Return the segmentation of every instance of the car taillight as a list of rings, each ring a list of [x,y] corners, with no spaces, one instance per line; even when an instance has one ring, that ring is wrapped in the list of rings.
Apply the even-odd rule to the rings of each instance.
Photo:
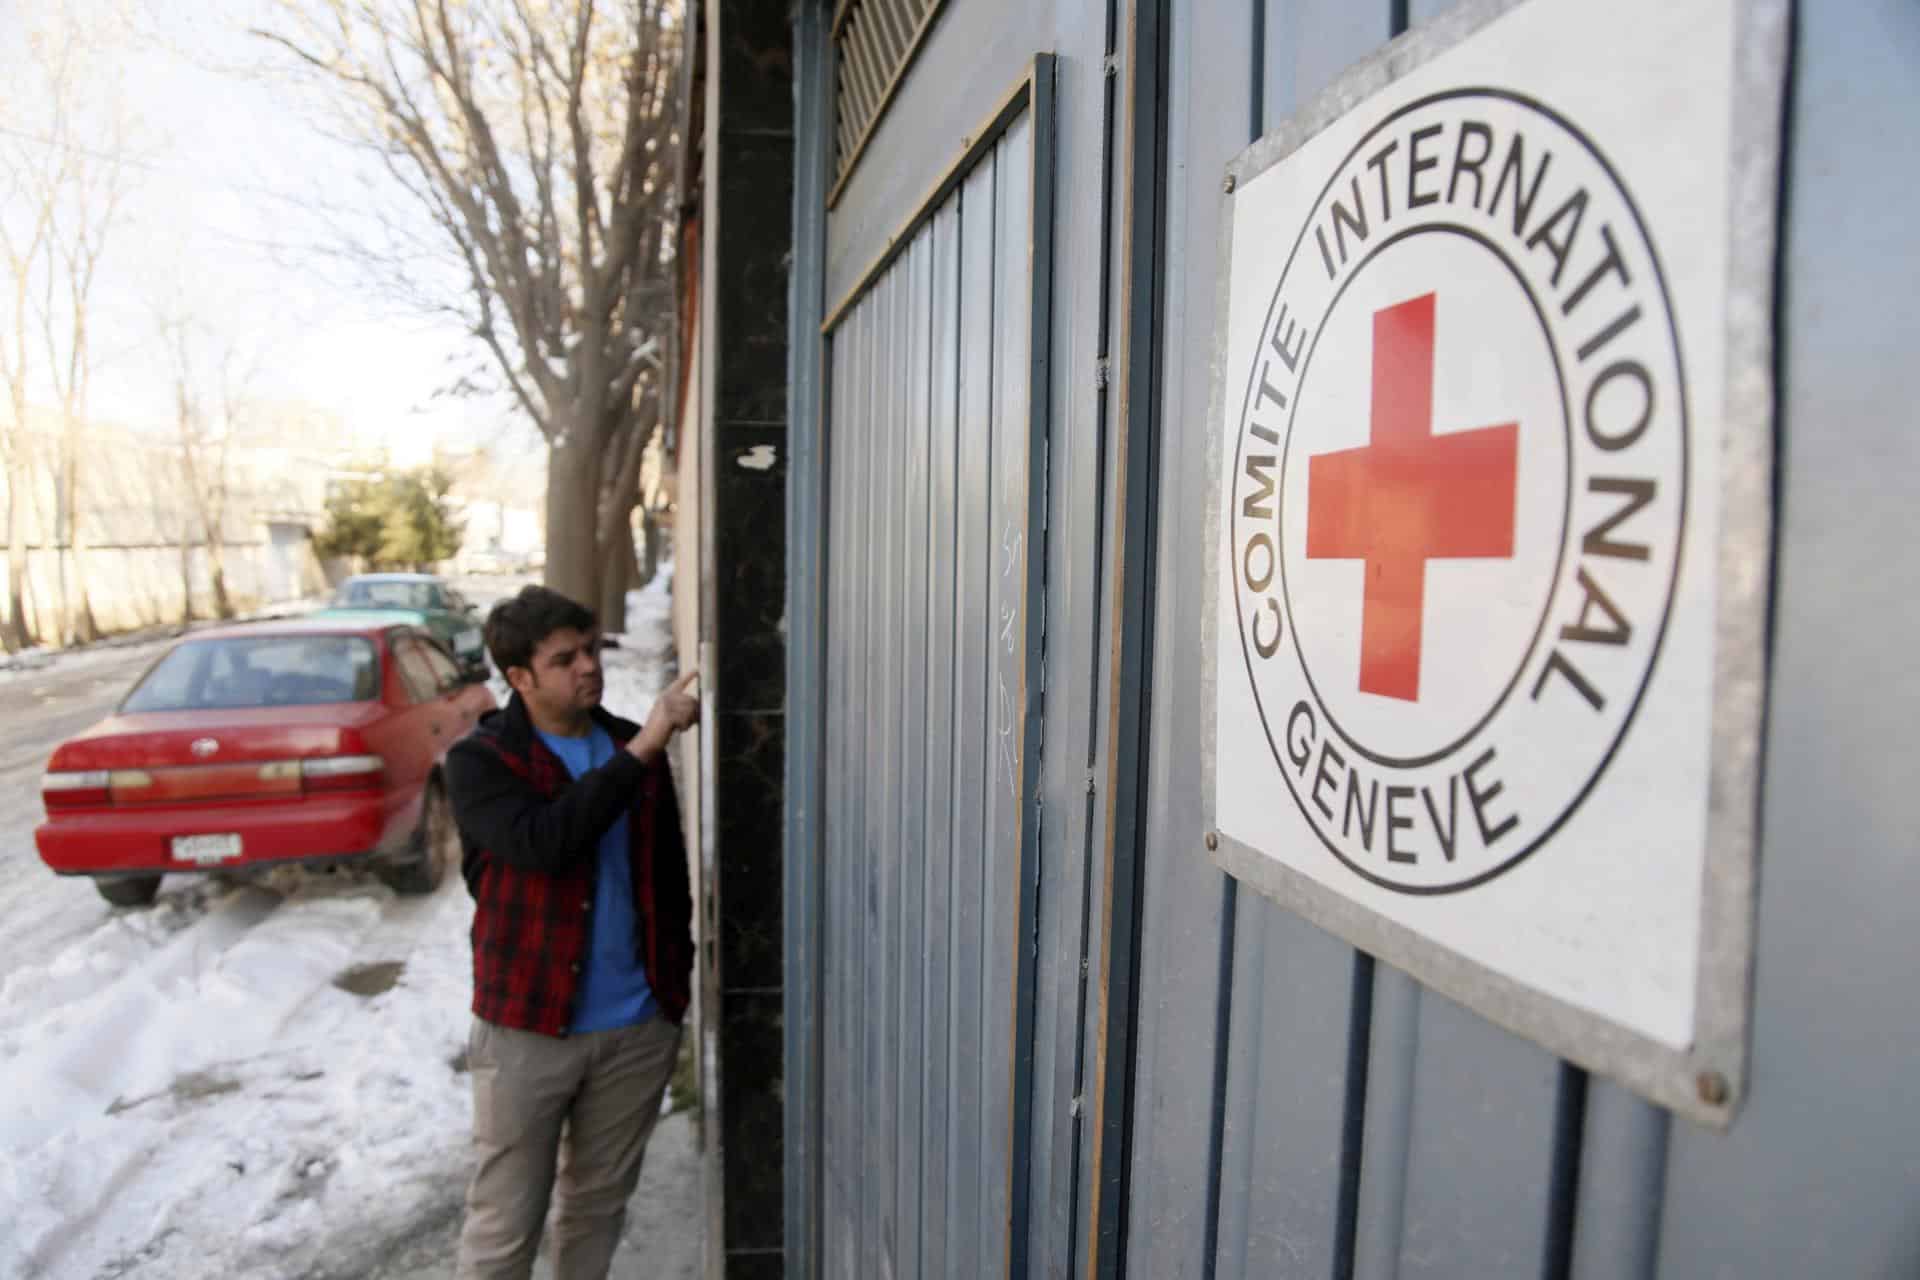
[[[379,755],[352,755],[346,756],[310,758],[299,761],[303,789],[310,792],[377,789],[382,784],[383,762]]]
[[[110,773],[104,770],[75,772],[49,772],[44,776],[42,786],[43,801],[48,810],[104,806],[110,802]]]

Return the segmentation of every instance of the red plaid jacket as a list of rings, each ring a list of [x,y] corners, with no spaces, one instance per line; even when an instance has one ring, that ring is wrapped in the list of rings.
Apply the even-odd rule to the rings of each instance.
[[[449,793],[463,845],[463,874],[477,905],[472,928],[475,1015],[493,1024],[557,1036],[568,1034],[590,938],[600,839],[624,811],[628,818],[640,960],[661,1012],[678,1025],[688,1005],[693,954],[690,899],[679,817],[670,769],[664,759],[649,767],[621,749],[610,762],[574,781],[565,766],[539,739],[518,694],[451,748],[445,764]],[[595,709],[595,721],[622,747],[639,730],[635,724]]]

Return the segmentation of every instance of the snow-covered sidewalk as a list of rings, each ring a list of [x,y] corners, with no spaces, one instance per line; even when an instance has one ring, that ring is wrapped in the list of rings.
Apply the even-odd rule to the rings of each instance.
[[[261,883],[238,887],[172,877],[152,910],[101,913],[97,924],[34,955],[11,950],[0,936],[0,1277],[326,1277],[451,1274],[450,1243],[469,1166],[470,1092],[465,1070],[471,902],[457,874],[427,898],[400,899],[367,877],[282,872]],[[663,1120],[628,1232],[652,1275],[693,1277],[699,1264],[698,1158],[689,1116]],[[643,715],[659,690],[670,651],[666,573],[633,599],[627,644],[607,654],[607,704],[625,715]],[[46,876],[47,897],[91,889]]]

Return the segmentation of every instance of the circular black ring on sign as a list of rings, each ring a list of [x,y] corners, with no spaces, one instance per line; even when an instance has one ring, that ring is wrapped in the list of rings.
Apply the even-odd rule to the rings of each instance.
[[[1643,217],[1614,166],[1592,141],[1561,114],[1532,97],[1509,90],[1485,86],[1442,91],[1401,105],[1360,138],[1334,169],[1312,206],[1319,209],[1337,177],[1368,142],[1397,119],[1437,102],[1467,98],[1488,98],[1509,102],[1545,117],[1579,141],[1605,173],[1631,215],[1653,271],[1674,356],[1680,420],[1681,468],[1677,543],[1664,606],[1642,679],[1610,745],[1571,802],[1529,843],[1503,861],[1468,879],[1440,885],[1409,885],[1380,876],[1347,859],[1308,816],[1308,826],[1336,859],[1363,879],[1389,891],[1415,896],[1437,896],[1471,889],[1513,869],[1544,845],[1580,807],[1610,764],[1634,719],[1661,655],[1684,561],[1690,464],[1690,409],[1686,391],[1685,361],[1663,265]],[[1276,762],[1283,759],[1253,679],[1252,657],[1247,648],[1246,629],[1236,586],[1234,604],[1242,656],[1262,728]],[[1271,326],[1284,284],[1311,224],[1302,226],[1289,253],[1262,324],[1262,335]],[[1259,366],[1257,360],[1249,370],[1238,421],[1246,422]],[[1297,807],[1307,813],[1283,763],[1278,771]],[[1246,437],[1244,431],[1237,433],[1234,474],[1238,474]]]
[[[1342,726],[1312,677],[1296,629],[1293,647],[1309,691],[1328,724],[1355,753],[1380,766],[1411,769],[1428,765],[1451,755],[1476,736],[1496,716],[1520,680],[1535,653],[1557,597],[1568,544],[1574,453],[1573,425],[1564,369],[1552,330],[1541,307],[1517,265],[1506,252],[1480,231],[1448,223],[1432,223],[1403,230],[1377,244],[1350,272],[1321,312],[1323,318],[1305,355],[1296,384],[1303,394],[1314,353],[1331,317],[1348,287],[1359,278],[1373,259],[1401,241],[1424,234],[1459,235],[1480,245],[1509,270],[1533,311],[1552,361],[1560,401],[1566,450],[1559,532],[1553,569],[1535,628],[1514,673],[1483,715],[1456,739],[1435,751],[1416,757],[1395,757],[1369,749]],[[1288,418],[1288,428],[1279,471],[1279,489],[1284,494],[1296,419],[1303,395],[1296,392]],[[1287,577],[1283,530],[1276,552],[1286,617],[1295,617]]]

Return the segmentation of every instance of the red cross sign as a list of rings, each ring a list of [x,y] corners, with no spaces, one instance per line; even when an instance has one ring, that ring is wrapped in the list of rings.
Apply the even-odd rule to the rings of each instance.
[[[1426,561],[1444,558],[1511,558],[1514,538],[1518,423],[1434,435],[1432,417],[1436,294],[1428,293],[1375,312],[1369,445],[1313,456],[1309,471],[1307,555],[1310,559],[1360,559],[1366,561],[1359,687],[1363,692],[1410,701],[1419,700]]]

